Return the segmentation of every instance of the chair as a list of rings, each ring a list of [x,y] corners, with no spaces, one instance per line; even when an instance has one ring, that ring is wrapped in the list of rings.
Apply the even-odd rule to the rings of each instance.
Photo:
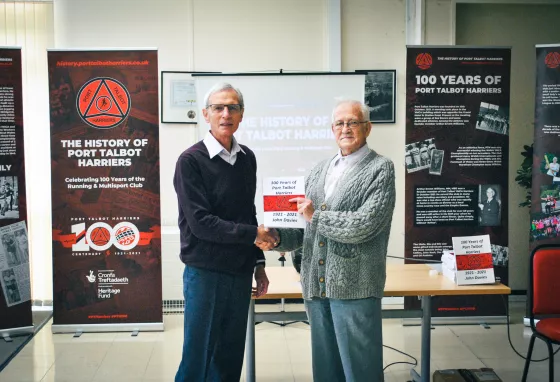
[[[549,355],[549,381],[553,382],[554,378],[554,358],[552,344],[560,345],[560,299],[558,295],[560,288],[560,245],[541,245],[534,249],[531,255],[530,262],[528,293],[528,300],[530,324],[532,332],[522,379],[522,382],[526,381],[531,360],[535,339],[538,338],[545,342],[547,346]],[[535,319],[539,320],[535,325]]]

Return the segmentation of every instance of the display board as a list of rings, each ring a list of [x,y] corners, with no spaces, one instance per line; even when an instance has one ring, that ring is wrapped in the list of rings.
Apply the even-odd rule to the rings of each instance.
[[[48,51],[52,170],[53,285],[53,331],[163,330],[161,262],[158,79],[157,50],[101,50],[97,51]]]
[[[508,241],[508,198],[510,75],[511,48],[412,46],[407,49],[406,143],[403,148],[406,169],[405,184],[405,256],[409,263],[426,260],[439,260],[444,250],[452,249],[452,237],[489,234],[496,280],[507,285],[509,256]],[[504,316],[506,312],[500,297],[491,296],[438,297],[433,304],[433,317]],[[406,298],[405,308],[414,308],[419,303],[417,299]]]
[[[560,244],[560,136],[560,45],[537,45],[536,52],[535,133],[534,138],[532,182],[531,228],[530,235],[532,249],[541,244]]]
[[[15,333],[32,331],[31,291],[30,280],[29,251],[27,225],[27,213],[25,171],[22,80],[22,53],[20,48],[0,48],[0,243],[0,332]]]

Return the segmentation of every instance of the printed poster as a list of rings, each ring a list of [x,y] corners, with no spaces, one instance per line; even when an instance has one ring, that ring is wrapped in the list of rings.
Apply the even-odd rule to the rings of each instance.
[[[452,237],[488,235],[496,280],[507,285],[509,256],[508,239],[508,167],[510,120],[510,80],[511,48],[412,46],[407,51],[406,142],[404,148],[406,173],[405,182],[405,251],[406,263],[417,263],[426,260],[440,260],[443,252],[453,248]],[[503,316],[506,312],[500,296],[456,296],[438,298],[433,301],[433,317],[480,316]],[[418,307],[417,299],[405,298],[405,308]]]
[[[158,81],[157,50],[113,50],[109,51],[48,51],[52,163],[53,263],[54,298],[53,329],[58,325],[121,324],[162,323],[162,303],[158,102]]]
[[[27,216],[25,172],[22,79],[22,56],[20,48],[0,48],[0,286],[0,330],[32,326],[31,298],[28,239],[26,226]]]

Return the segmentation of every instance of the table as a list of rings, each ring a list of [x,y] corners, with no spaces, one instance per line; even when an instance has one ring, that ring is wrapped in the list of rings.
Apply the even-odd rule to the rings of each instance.
[[[384,293],[385,297],[419,296],[421,300],[421,308],[417,310],[383,310],[382,314],[383,318],[421,318],[421,356],[420,375],[415,369],[411,369],[411,377],[416,382],[430,382],[431,320],[431,301],[433,296],[454,295],[484,295],[511,294],[511,288],[499,283],[487,285],[458,286],[448,279],[441,275],[430,276],[429,272],[432,268],[424,264],[387,264],[387,277]],[[283,321],[292,320],[300,321],[307,320],[306,312],[271,312],[255,313],[255,300],[252,298],[249,311],[246,342],[246,382],[255,382],[255,322]],[[302,293],[299,274],[291,267],[268,267],[266,271],[270,282],[268,293],[258,299],[302,298]]]

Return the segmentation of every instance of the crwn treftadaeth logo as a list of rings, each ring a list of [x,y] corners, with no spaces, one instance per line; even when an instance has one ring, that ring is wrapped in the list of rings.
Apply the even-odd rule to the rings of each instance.
[[[91,283],[94,283],[96,279],[96,276],[94,275],[92,270],[90,270],[89,273],[89,275],[86,275],[87,280]]]
[[[83,121],[92,127],[103,129],[113,128],[123,122],[130,112],[131,104],[130,94],[123,84],[114,79],[106,77],[99,77],[91,80],[84,84],[78,93],[76,102],[78,112]]]
[[[560,66],[560,53],[558,52],[551,52],[546,55],[545,60],[545,64],[550,68],[554,69]]]
[[[424,70],[430,68],[433,62],[432,57],[429,53],[421,53],[417,55],[416,60],[416,64],[420,69]]]

